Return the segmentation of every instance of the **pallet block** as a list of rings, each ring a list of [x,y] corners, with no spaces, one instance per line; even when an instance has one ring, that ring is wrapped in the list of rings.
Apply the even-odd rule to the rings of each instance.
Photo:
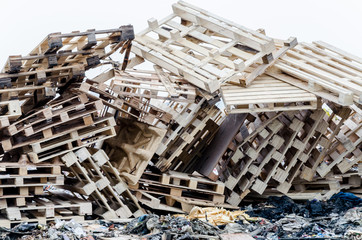
[[[11,101],[0,101],[0,129],[6,127],[10,125],[10,122],[13,122],[19,118],[22,114],[21,105],[19,100],[13,100]]]

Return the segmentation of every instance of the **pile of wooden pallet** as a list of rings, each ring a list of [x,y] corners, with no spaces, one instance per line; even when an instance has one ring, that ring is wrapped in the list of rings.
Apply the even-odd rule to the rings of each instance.
[[[149,19],[147,29],[135,35],[131,25],[109,30],[49,34],[28,56],[10,56],[0,75],[0,119],[1,161],[0,210],[4,224],[20,221],[44,222],[55,217],[84,219],[85,214],[107,219],[137,217],[148,211],[189,212],[193,206],[217,206],[234,209],[244,200],[268,197],[272,195],[286,195],[294,199],[325,199],[342,190],[362,195],[362,59],[323,42],[299,43],[292,37],[284,41],[268,37],[262,29],[252,30],[182,1],[172,5],[173,13],[162,20]],[[94,78],[86,77],[88,70],[106,65],[111,67]],[[118,51],[124,55],[123,61],[114,61],[107,57]],[[48,190],[50,184],[58,190]]]

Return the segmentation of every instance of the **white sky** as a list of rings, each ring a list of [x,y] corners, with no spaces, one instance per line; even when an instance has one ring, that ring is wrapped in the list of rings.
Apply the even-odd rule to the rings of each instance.
[[[48,34],[54,32],[66,33],[77,30],[82,31],[89,29],[107,29],[116,28],[122,25],[133,24],[136,33],[147,27],[147,20],[153,17],[159,20],[173,12],[171,5],[177,1],[161,0],[71,0],[54,1],[46,0],[0,0],[0,70],[9,55],[26,55]],[[362,0],[302,0],[298,1],[286,0],[260,0],[246,1],[224,0],[186,0],[213,13],[238,23],[252,29],[264,28],[268,36],[283,39],[293,36],[297,37],[299,42],[304,41],[310,42],[316,40],[322,40],[362,58]]]

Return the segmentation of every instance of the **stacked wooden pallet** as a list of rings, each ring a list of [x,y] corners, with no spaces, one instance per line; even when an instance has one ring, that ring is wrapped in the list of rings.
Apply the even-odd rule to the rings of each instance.
[[[148,28],[134,35],[132,25],[109,30],[49,34],[28,56],[10,56],[0,76],[0,132],[2,173],[0,191],[0,224],[23,221],[45,222],[55,217],[83,219],[86,214],[108,219],[136,217],[148,211],[187,212],[194,206],[218,206],[235,209],[245,198],[262,198],[273,195],[286,195],[295,199],[328,198],[341,190],[362,194],[362,110],[362,59],[322,42],[298,43],[296,38],[281,40],[268,37],[262,29],[252,30],[180,0],[172,5],[173,13],[162,20],[149,19]],[[104,64],[112,64],[110,68],[92,78],[84,77],[88,70]],[[44,192],[43,187],[50,184],[64,193],[56,195]],[[121,63],[108,57],[119,50],[125,56]],[[128,61],[131,50],[135,56]],[[152,69],[143,68],[142,62]]]
[[[96,31],[92,30],[85,32],[74,32],[67,34],[56,33],[51,34],[34,49],[28,56],[10,56],[0,76],[1,88],[1,163],[1,188],[0,192],[1,212],[0,220],[3,225],[9,226],[13,223],[24,221],[43,223],[56,218],[84,220],[84,216],[96,213],[100,215],[105,214],[105,218],[122,217],[127,217],[142,211],[135,199],[136,209],[128,207],[125,203],[133,199],[126,185],[119,176],[119,172],[108,162],[102,159],[102,153],[94,153],[92,158],[83,156],[91,154],[84,147],[99,145],[105,140],[116,135],[115,129],[116,123],[112,114],[106,112],[102,100],[77,91],[70,91],[71,85],[84,80],[86,70],[96,67],[108,56],[119,49],[126,52],[124,63],[126,67],[131,42],[134,37],[132,26],[123,26],[117,29]],[[103,184],[101,188],[113,189],[114,198],[118,201],[118,216],[109,206],[107,200],[102,206],[106,205],[112,211],[108,215],[100,210],[92,211],[92,202],[86,199],[93,196],[90,193],[83,199],[78,196],[72,196],[63,192],[59,194],[49,191],[55,188],[65,188],[73,175],[68,174],[64,182],[64,174],[69,172],[69,168],[77,169],[67,160],[64,165],[60,160],[75,152],[81,154],[81,161],[89,164],[94,164],[94,168],[80,167],[90,172],[71,173],[77,176],[83,173],[85,178],[89,173],[97,183]],[[100,171],[107,171],[108,179]],[[83,183],[79,177],[78,184]]]

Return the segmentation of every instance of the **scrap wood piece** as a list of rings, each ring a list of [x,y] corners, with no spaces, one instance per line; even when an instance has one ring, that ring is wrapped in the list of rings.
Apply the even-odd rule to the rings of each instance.
[[[117,29],[101,30],[89,30],[86,32],[74,32],[65,34],[59,33],[53,33],[48,35],[29,55],[24,57],[20,56],[10,56],[3,69],[2,72],[16,73],[23,71],[27,72],[31,69],[44,68],[42,69],[50,68],[54,66],[66,66],[76,63],[80,63],[89,67],[92,67],[99,64],[99,60],[104,58],[121,48],[124,43],[134,38],[133,26],[127,25]]]
[[[200,200],[192,198],[171,196],[173,197],[170,197],[175,201],[181,204],[181,208],[184,212],[189,213],[191,212],[194,207],[217,207],[227,209],[231,209],[235,210],[239,209],[239,208],[226,203],[215,203],[214,201]]]
[[[176,91],[171,84],[170,75],[165,72],[164,72],[162,68],[156,65],[153,66],[153,67],[156,72],[162,83],[165,87],[171,96],[172,97],[176,97],[180,95],[176,92]]]
[[[251,30],[244,27],[221,18],[185,2],[181,1],[173,5],[173,14],[159,22],[155,19],[150,19],[148,28],[136,35],[132,50],[136,55],[150,61],[171,72],[177,75],[182,76],[191,83],[211,93],[217,91],[221,83],[226,81],[239,80],[243,79],[243,73],[244,69],[258,62],[269,62],[268,57],[275,48],[274,43],[272,39],[256,31]],[[181,24],[176,22],[175,18],[182,18]],[[152,34],[158,34],[158,39],[154,38]]]
[[[116,137],[106,140],[103,147],[113,165],[119,172],[121,177],[125,179],[128,184],[136,184],[144,171],[166,133],[166,130],[147,125],[147,124],[126,119],[118,119],[119,123],[116,129]]]
[[[225,84],[221,86],[221,95],[226,108],[226,111],[231,114],[236,113],[261,112],[276,111],[291,111],[307,109],[316,109],[318,105],[318,101],[316,96],[309,92],[272,77],[266,75],[258,76],[247,89],[233,84]]]
[[[70,152],[63,156],[62,159],[66,165],[76,177],[77,185],[80,187],[68,186],[68,189],[74,192],[79,192],[83,195],[89,196],[100,207],[93,212],[93,213],[101,216],[106,219],[111,219],[119,217],[123,218],[127,218],[133,215],[136,217],[144,213],[133,196],[128,193],[125,187],[123,192],[119,194],[117,192],[110,183],[106,175],[101,170],[98,164],[100,163],[100,156],[96,156],[97,160],[96,162],[86,148],[82,148],[75,153]],[[129,199],[127,201],[124,194],[128,194]],[[107,159],[103,159],[101,162],[104,164]]]
[[[331,101],[346,106],[354,103],[361,103],[362,89],[362,64],[354,59],[356,58],[328,44],[321,42],[313,42],[312,44],[304,43],[299,44],[295,48],[288,50],[286,54],[278,60],[274,67],[299,79],[299,81],[306,82],[311,91],[319,92],[323,92],[325,96],[327,95]],[[283,77],[281,80],[286,81],[292,84],[292,81]],[[338,95],[338,101],[334,96]],[[296,82],[300,88],[300,83]],[[276,77],[275,73],[271,74]],[[305,83],[304,88],[307,90]]]

